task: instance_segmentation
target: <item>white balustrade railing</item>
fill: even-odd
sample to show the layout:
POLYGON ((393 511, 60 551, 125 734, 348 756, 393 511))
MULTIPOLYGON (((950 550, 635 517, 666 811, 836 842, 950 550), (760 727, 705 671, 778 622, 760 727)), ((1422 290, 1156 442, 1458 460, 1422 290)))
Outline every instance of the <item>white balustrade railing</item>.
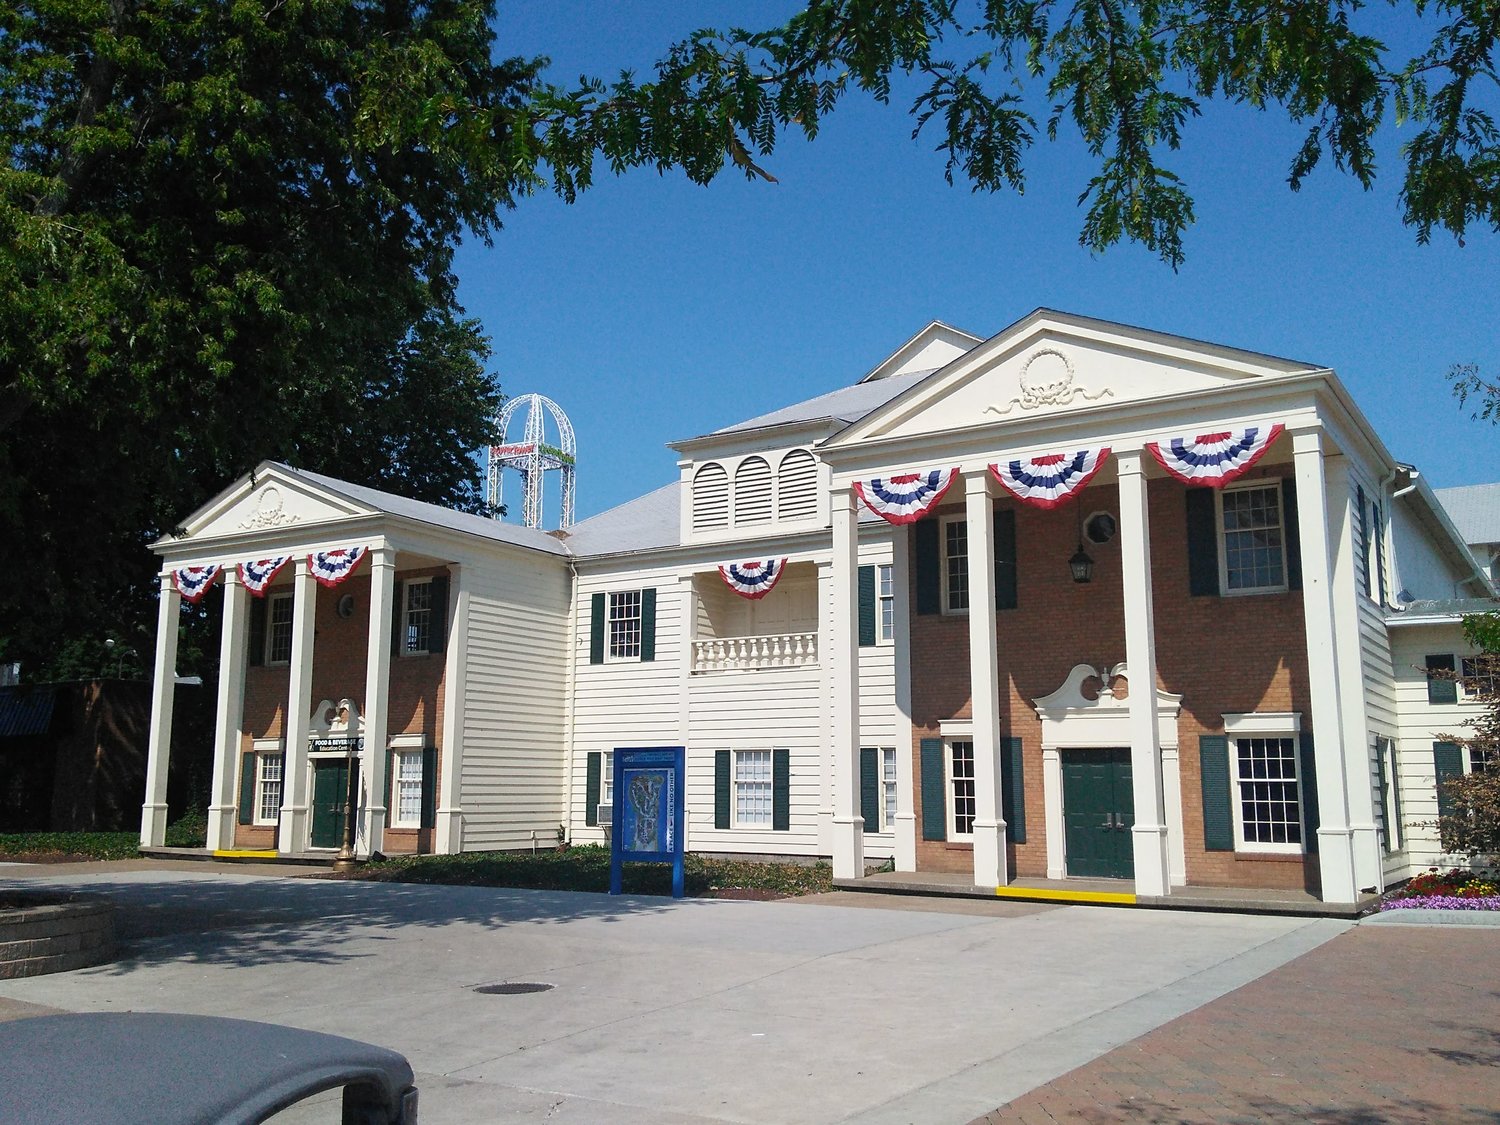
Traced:
POLYGON ((702 639, 692 642, 692 673, 700 673, 790 667, 805 667, 817 664, 817 632, 702 639))

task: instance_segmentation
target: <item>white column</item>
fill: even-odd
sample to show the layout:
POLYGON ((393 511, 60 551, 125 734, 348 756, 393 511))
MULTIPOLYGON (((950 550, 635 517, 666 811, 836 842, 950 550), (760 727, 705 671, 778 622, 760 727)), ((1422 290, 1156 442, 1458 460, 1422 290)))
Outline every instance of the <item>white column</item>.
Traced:
POLYGON ((210 851, 232 847, 237 816, 236 789, 243 734, 243 710, 247 653, 247 634, 250 594, 239 580, 236 567, 225 566, 214 757, 207 831, 207 846, 210 851))
POLYGON ((1312 729, 1314 740, 1320 819, 1318 842, 1323 901, 1339 903, 1355 903, 1357 894, 1352 835, 1349 826, 1348 788, 1341 728, 1340 684, 1335 640, 1327 497, 1320 430, 1315 427, 1293 431, 1294 468, 1297 492, 1312 729))
POLYGON ((308 737, 310 729, 310 693, 313 665, 315 616, 317 585, 310 571, 307 555, 300 555, 295 559, 294 598, 287 705, 285 715, 284 799, 278 830, 278 850, 286 854, 305 850, 309 841, 309 802, 308 737))
POLYGON ((1065 849, 1065 825, 1062 792, 1062 774, 1060 750, 1055 748, 1044 748, 1042 752, 1044 805, 1045 809, 1045 834, 1047 850, 1047 879, 1060 880, 1067 877, 1065 849))
POLYGON ((453 564, 450 569, 450 598, 453 616, 449 625, 444 674, 444 709, 439 787, 434 844, 434 851, 439 854, 454 854, 463 850, 462 766, 463 762, 466 697, 466 674, 471 594, 463 567, 453 564))
MULTIPOLYGON (((695 767, 691 747, 691 717, 693 650, 698 634, 698 599, 692 570, 677 575, 677 600, 680 624, 679 637, 677 712, 677 741, 684 749, 685 768, 691 773, 695 767)), ((684 849, 690 852, 696 846, 691 826, 692 817, 681 826, 684 849)))
POLYGON ((834 793, 835 722, 834 621, 839 612, 834 580, 835 565, 831 559, 817 562, 818 632, 818 659, 821 688, 818 709, 821 732, 820 744, 824 749, 820 757, 820 796, 817 814, 818 836, 818 854, 832 856, 834 849, 833 819, 835 814, 834 793))
POLYGON ((1117 454, 1121 514, 1120 521, 1129 718, 1135 822, 1132 831, 1136 894, 1162 897, 1170 893, 1170 882, 1164 790, 1156 696, 1157 673, 1155 649, 1147 488, 1141 449, 1117 454))
POLYGON ((844 487, 833 492, 832 645, 827 657, 832 665, 832 721, 831 742, 833 765, 834 813, 832 820, 834 877, 847 879, 864 878, 863 820, 860 807, 859 774, 860 720, 858 685, 857 573, 858 561, 857 505, 852 488, 844 487))
POLYGON ((892 530, 892 579, 894 630, 893 642, 895 729, 897 773, 897 803, 894 856, 896 871, 916 872, 916 849, 917 833, 915 807, 916 782, 913 757, 913 726, 911 700, 910 559, 910 525, 900 525, 892 530))
POLYGON ((1009 882, 1006 849, 1007 826, 1003 819, 1001 794, 997 608, 997 597, 994 573, 994 511, 989 488, 990 472, 986 469, 964 474, 966 507, 969 604, 968 611, 975 787, 975 817, 973 827, 974 884, 983 887, 1004 885, 1009 882))
POLYGON ((159 847, 164 845, 167 816, 167 786, 175 693, 175 671, 181 598, 169 574, 161 575, 153 685, 151 722, 149 733, 145 799, 142 809, 141 846, 159 847))
POLYGON ((1168 833, 1169 869, 1170 882, 1172 886, 1186 886, 1185 841, 1185 831, 1181 784, 1180 756, 1179 747, 1163 745, 1161 749, 1166 820, 1168 833))
MULTIPOLYGON (((1348 765, 1350 822, 1356 887, 1384 890, 1383 858, 1377 826, 1371 759, 1371 739, 1365 699, 1360 630, 1360 599, 1365 596, 1357 584, 1358 550, 1354 534, 1357 500, 1352 490, 1347 461, 1343 456, 1328 456, 1324 461, 1328 508, 1336 540, 1331 584, 1340 691, 1340 726, 1344 759, 1348 765)), ((1372 524, 1371 535, 1381 533, 1372 524)))
POLYGON ((393 642, 391 637, 394 591, 395 551, 386 545, 370 550, 371 575, 368 621, 366 678, 362 707, 363 729, 363 749, 361 757, 362 786, 366 794, 358 850, 365 855, 383 851, 383 834, 389 818, 386 800, 388 789, 386 776, 389 766, 388 741, 389 684, 393 642))

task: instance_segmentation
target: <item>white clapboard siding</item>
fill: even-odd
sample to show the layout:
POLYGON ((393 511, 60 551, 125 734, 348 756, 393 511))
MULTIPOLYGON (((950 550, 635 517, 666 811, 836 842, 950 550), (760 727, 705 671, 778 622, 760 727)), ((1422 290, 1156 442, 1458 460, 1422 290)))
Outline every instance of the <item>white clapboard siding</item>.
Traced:
POLYGON ((1392 630, 1392 660, 1399 725, 1397 753, 1402 800, 1403 838, 1406 844, 1407 869, 1401 874, 1414 874, 1432 866, 1465 866, 1466 860, 1441 853, 1435 822, 1437 815, 1436 783, 1433 743, 1446 740, 1443 736, 1464 733, 1477 706, 1461 698, 1456 705, 1435 705, 1428 702, 1425 660, 1428 654, 1453 653, 1460 659, 1473 651, 1463 642, 1459 624, 1403 627, 1392 630))
POLYGON ((464 850, 504 849, 556 844, 558 826, 563 820, 566 700, 566 637, 570 605, 568 572, 551 557, 516 553, 495 566, 466 566, 461 579, 469 593, 469 613, 460 800, 464 813, 464 850))
POLYGON ((683 744, 679 697, 683 634, 681 615, 682 598, 675 568, 662 565, 632 569, 618 563, 612 567, 580 573, 577 584, 576 614, 569 657, 574 662, 573 727, 567 818, 569 839, 576 843, 603 843, 605 825, 586 825, 587 754, 612 751, 617 747, 675 746, 683 744), (594 594, 648 589, 656 589, 655 660, 607 660, 600 664, 590 664, 591 603, 594 594))

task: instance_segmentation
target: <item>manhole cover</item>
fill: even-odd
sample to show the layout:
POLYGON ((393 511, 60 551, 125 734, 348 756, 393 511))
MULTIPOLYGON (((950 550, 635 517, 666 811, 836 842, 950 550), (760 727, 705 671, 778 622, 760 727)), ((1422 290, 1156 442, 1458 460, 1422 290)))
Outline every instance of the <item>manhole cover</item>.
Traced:
POLYGON ((522 982, 506 982, 502 983, 479 986, 473 990, 478 993, 488 995, 513 995, 542 992, 552 989, 554 985, 546 983, 522 982))

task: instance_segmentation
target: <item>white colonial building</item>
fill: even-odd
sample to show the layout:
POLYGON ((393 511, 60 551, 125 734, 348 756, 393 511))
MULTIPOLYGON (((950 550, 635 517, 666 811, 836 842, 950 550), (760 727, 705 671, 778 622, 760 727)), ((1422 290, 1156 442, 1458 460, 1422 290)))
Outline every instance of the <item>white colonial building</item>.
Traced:
POLYGON ((180 597, 222 597, 223 637, 209 848, 227 852, 326 853, 342 841, 345 793, 356 793, 359 852, 487 850, 606 839, 611 753, 618 747, 685 746, 688 849, 708 852, 833 857, 836 876, 860 878, 871 860, 893 859, 897 871, 968 872, 979 887, 1030 879, 1115 878, 1151 897, 1188 885, 1305 889, 1342 904, 1434 860, 1435 777, 1455 766, 1439 735, 1463 724, 1465 703, 1425 675, 1432 656, 1463 660, 1457 613, 1486 605, 1494 590, 1420 473, 1393 457, 1331 369, 1041 309, 986 340, 934 322, 849 387, 678 444, 680 480, 559 534, 513 527, 267 462, 155 545, 164 560, 150 768, 142 842, 161 845, 180 597))

